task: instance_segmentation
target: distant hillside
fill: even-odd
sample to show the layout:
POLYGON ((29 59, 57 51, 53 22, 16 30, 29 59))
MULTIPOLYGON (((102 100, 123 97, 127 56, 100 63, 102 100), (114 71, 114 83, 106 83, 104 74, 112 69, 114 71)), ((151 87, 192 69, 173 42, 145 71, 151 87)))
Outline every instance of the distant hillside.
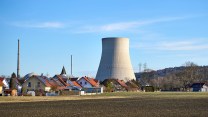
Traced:
POLYGON ((195 83, 206 83, 208 86, 208 66, 198 66, 194 64, 191 63, 190 66, 184 66, 171 68, 167 68, 160 70, 155 71, 143 72, 139 73, 135 73, 136 78, 138 82, 141 86, 153 86, 155 89, 159 90, 174 91, 188 91, 192 84, 195 83))
MULTIPOLYGON (((187 67, 183 66, 181 66, 179 67, 167 68, 155 71, 154 70, 146 72, 135 73, 136 79, 138 80, 144 76, 145 74, 145 77, 149 78, 149 79, 161 77, 165 77, 171 74, 174 74, 179 73, 184 71, 187 67)), ((199 74, 203 76, 205 77, 203 78, 208 78, 208 66, 196 66, 195 73, 196 71, 198 75, 199 74)))

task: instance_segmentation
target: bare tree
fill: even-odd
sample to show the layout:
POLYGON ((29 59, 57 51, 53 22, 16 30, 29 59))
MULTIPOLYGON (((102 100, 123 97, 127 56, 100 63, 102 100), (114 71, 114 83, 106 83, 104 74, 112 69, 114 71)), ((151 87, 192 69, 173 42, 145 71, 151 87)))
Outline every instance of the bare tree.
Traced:
POLYGON ((182 88, 185 90, 187 90, 187 89, 189 86, 190 85, 195 81, 196 81, 198 76, 197 75, 197 71, 198 67, 195 63, 191 62, 186 62, 184 65, 184 70, 183 70, 175 75, 178 77, 182 84, 182 88))

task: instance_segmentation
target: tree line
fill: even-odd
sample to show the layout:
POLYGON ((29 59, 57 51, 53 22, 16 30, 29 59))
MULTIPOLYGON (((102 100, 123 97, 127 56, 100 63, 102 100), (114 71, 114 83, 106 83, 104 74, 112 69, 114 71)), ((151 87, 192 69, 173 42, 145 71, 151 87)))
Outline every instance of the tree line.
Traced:
POLYGON ((140 77, 137 81, 141 84, 139 85, 149 85, 155 87, 155 89, 162 90, 181 90, 185 91, 194 83, 208 83, 208 66, 199 66, 196 64, 192 62, 186 62, 183 66, 179 67, 182 69, 178 70, 172 70, 174 71, 167 73, 163 73, 166 75, 158 75, 157 71, 145 72, 140 73, 140 77))

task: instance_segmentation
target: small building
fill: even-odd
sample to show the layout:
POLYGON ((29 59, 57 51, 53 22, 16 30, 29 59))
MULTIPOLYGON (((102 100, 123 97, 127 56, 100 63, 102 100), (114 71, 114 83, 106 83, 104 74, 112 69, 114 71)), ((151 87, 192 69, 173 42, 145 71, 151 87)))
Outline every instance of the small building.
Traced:
POLYGON ((83 86, 79 85, 80 84, 75 81, 66 80, 68 81, 66 82, 70 85, 66 87, 68 88, 65 89, 74 90, 81 90, 83 88, 81 87, 83 86))
POLYGON ((103 84, 105 87, 105 91, 109 92, 122 91, 127 91, 128 89, 128 87, 123 80, 113 79, 106 79, 100 84, 103 84))
POLYGON ((78 84, 84 88, 90 88, 95 87, 99 87, 99 83, 96 79, 87 77, 85 76, 86 77, 82 77, 76 82, 80 83, 78 84))
POLYGON ((98 94, 103 93, 103 87, 100 87, 99 85, 99 81, 93 78, 91 78, 84 76, 86 77, 81 77, 77 82, 78 84, 79 82, 79 84, 85 92, 86 95, 98 94))
POLYGON ((208 85, 204 83, 193 83, 191 86, 190 91, 195 92, 208 92, 208 85))
POLYGON ((4 91, 9 89, 9 84, 5 78, 0 77, 0 95, 4 95, 5 94, 4 91))
POLYGON ((23 86, 22 84, 23 89, 22 93, 25 94, 27 94, 28 91, 35 91, 37 93, 42 94, 46 94, 44 93, 50 91, 51 87, 51 83, 50 85, 48 78, 44 76, 38 76, 34 75, 30 77, 23 83, 23 86))
POLYGON ((1 78, 0 76, 0 80, 3 84, 5 88, 5 89, 9 89, 9 84, 7 80, 5 79, 7 78, 1 78))

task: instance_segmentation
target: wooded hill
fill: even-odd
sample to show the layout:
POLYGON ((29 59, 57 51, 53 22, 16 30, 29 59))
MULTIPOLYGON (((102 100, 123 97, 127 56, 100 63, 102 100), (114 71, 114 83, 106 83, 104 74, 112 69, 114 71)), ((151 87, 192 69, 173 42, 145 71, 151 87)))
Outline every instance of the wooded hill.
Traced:
POLYGON ((187 90, 190 86, 191 84, 196 83, 208 83, 208 66, 199 66, 192 62, 188 62, 183 65, 185 66, 170 68, 166 68, 161 70, 145 72, 135 73, 136 78, 138 82, 139 82, 141 86, 149 85, 153 86, 158 89, 167 90, 173 90, 178 89, 187 90))

